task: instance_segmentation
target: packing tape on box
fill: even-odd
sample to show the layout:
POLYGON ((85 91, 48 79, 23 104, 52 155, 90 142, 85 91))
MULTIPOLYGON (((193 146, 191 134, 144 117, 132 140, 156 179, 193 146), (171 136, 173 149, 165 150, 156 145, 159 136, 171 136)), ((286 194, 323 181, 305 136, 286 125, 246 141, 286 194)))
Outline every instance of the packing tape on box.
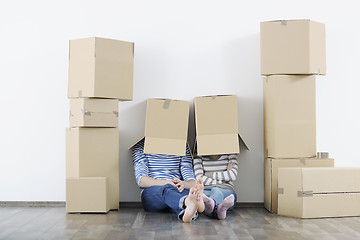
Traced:
POLYGON ((169 99, 165 99, 163 106, 163 109, 168 109, 170 105, 171 100, 169 99))
POLYGON ((78 97, 81 98, 82 98, 82 90, 79 90, 78 93, 78 97))
POLYGON ((286 26, 287 24, 287 20, 281 20, 281 24, 282 26, 286 26))
POLYGON ((298 197, 312 197, 313 195, 313 191, 298 191, 297 194, 298 197))
POLYGON ((86 115, 91 116, 91 112, 86 109, 83 109, 81 110, 83 115, 86 115))
POLYGON ((278 194, 284 194, 284 188, 278 188, 278 194))

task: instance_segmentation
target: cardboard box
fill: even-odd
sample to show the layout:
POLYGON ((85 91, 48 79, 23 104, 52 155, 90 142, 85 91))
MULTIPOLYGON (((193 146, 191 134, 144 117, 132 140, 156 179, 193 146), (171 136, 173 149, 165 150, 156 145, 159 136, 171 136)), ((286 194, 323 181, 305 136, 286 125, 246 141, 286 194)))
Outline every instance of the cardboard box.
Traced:
POLYGON ((108 177, 109 193, 110 209, 119 209, 119 133, 118 128, 70 128, 66 130, 66 178, 91 177, 108 177))
POLYGON ((132 100, 133 96, 133 72, 134 50, 134 43, 116 40, 95 37, 81 39, 71 40, 69 47, 69 79, 68 98, 75 98, 91 97, 98 98, 112 98, 122 100, 132 100))
POLYGON ((284 20, 280 21, 276 21, 262 22, 260 25, 260 40, 261 62, 261 75, 284 74, 326 74, 326 61, 325 26, 324 24, 308 20, 284 20))
POLYGON ((81 212, 96 213, 107 213, 110 209, 109 204, 107 178, 105 177, 94 177, 90 178, 66 178, 66 211, 69 213, 77 213, 81 212))
POLYGON ((182 156, 186 154, 187 137, 188 131, 189 109, 189 102, 185 101, 165 99, 148 99, 146 108, 145 135, 129 147, 129 149, 136 145, 140 141, 145 137, 144 149, 144 153, 151 154, 162 154, 182 156))
POLYGON ((195 119, 196 129, 196 138, 194 146, 194 151, 199 155, 212 155, 236 153, 240 153, 239 140, 243 142, 246 148, 249 150, 249 148, 241 137, 238 130, 238 111, 236 95, 219 95, 217 96, 206 96, 194 98, 195 119))
POLYGON ((360 168, 280 168, 278 175, 278 184, 279 188, 278 201, 278 213, 281 215, 300 218, 344 217, 347 216, 360 216, 360 168))
POLYGON ((76 99, 70 99, 70 127, 118 127, 118 100, 112 99, 101 99, 80 98, 76 99))
POLYGON ((325 159, 311 158, 305 159, 307 158, 299 159, 279 159, 267 158, 264 163, 265 177, 264 200, 264 205, 267 210, 271 212, 277 212, 278 206, 278 172, 279 168, 290 167, 305 167, 303 168, 312 167, 334 167, 334 159, 325 159))
POLYGON ((263 85, 264 136, 265 157, 282 158, 307 158, 316 156, 316 100, 315 75, 308 76, 300 75, 273 75, 264 78, 263 85))

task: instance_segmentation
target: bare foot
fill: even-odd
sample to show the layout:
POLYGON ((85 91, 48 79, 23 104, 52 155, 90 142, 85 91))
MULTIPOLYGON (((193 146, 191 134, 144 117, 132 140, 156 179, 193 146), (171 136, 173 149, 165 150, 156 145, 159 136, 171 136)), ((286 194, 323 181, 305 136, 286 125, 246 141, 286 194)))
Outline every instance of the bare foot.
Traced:
POLYGON ((203 199, 203 193, 204 187, 202 178, 199 178, 196 182, 195 187, 197 190, 197 203, 198 211, 200 212, 204 212, 205 209, 205 205, 203 199))
POLYGON ((193 187, 193 188, 190 189, 189 194, 186 198, 185 201, 185 206, 186 206, 184 215, 183 216, 183 222, 187 222, 185 223, 191 222, 192 218, 195 216, 197 208, 197 199, 196 201, 197 195, 197 189, 193 187))

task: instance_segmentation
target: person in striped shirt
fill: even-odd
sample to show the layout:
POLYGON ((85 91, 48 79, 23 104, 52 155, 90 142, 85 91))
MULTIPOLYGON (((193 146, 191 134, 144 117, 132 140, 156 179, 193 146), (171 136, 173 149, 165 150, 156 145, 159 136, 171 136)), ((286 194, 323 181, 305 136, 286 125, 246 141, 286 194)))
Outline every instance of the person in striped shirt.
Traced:
POLYGON ((158 154, 145 154, 143 150, 144 148, 144 138, 133 147, 133 159, 136 181, 141 190, 141 200, 145 211, 155 212, 169 210, 169 209, 177 214, 179 220, 186 222, 190 222, 198 217, 198 212, 203 212, 205 208, 203 197, 203 192, 204 186, 201 179, 195 181, 191 155, 188 146, 186 149, 186 156, 181 156, 158 154))
POLYGON ((223 155, 198 156, 193 159, 196 179, 202 179, 204 184, 203 199, 205 206, 205 214, 213 218, 217 218, 221 220, 226 218, 226 213, 228 209, 233 207, 236 201, 237 196, 234 190, 234 182, 236 179, 238 171, 237 155, 233 154, 227 155, 223 155))

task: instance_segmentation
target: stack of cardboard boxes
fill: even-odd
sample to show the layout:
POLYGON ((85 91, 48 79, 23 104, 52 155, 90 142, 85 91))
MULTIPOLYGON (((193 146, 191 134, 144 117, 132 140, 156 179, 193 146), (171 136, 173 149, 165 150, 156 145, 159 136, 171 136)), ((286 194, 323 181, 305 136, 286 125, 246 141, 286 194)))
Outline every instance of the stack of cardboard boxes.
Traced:
POLYGON ((263 81, 264 93, 264 141, 265 163, 265 191, 264 196, 265 208, 272 212, 276 212, 282 215, 303 218, 331 217, 344 216, 355 216, 360 214, 360 188, 359 169, 350 168, 346 169, 334 168, 334 160, 326 157, 316 158, 316 113, 315 80, 317 74, 325 75, 326 71, 325 36, 325 24, 307 20, 278 21, 262 22, 260 27, 261 55, 261 74, 266 76, 263 81), (347 207, 338 205, 342 201, 347 207))
POLYGON ((326 70, 325 41, 325 25, 309 20, 294 20, 286 21, 278 21, 262 22, 260 26, 261 50, 261 74, 265 76, 263 80, 264 132, 265 174, 265 191, 264 196, 265 208, 272 212, 278 212, 278 169, 285 167, 334 167, 334 159, 316 159, 316 152, 316 74, 325 74, 326 70))
POLYGON ((69 48, 69 83, 68 96, 70 100, 70 128, 66 129, 66 212, 107 212, 119 209, 119 142, 118 119, 118 101, 132 101, 133 87, 133 73, 134 43, 101 38, 87 38, 85 39, 71 40, 69 48))

